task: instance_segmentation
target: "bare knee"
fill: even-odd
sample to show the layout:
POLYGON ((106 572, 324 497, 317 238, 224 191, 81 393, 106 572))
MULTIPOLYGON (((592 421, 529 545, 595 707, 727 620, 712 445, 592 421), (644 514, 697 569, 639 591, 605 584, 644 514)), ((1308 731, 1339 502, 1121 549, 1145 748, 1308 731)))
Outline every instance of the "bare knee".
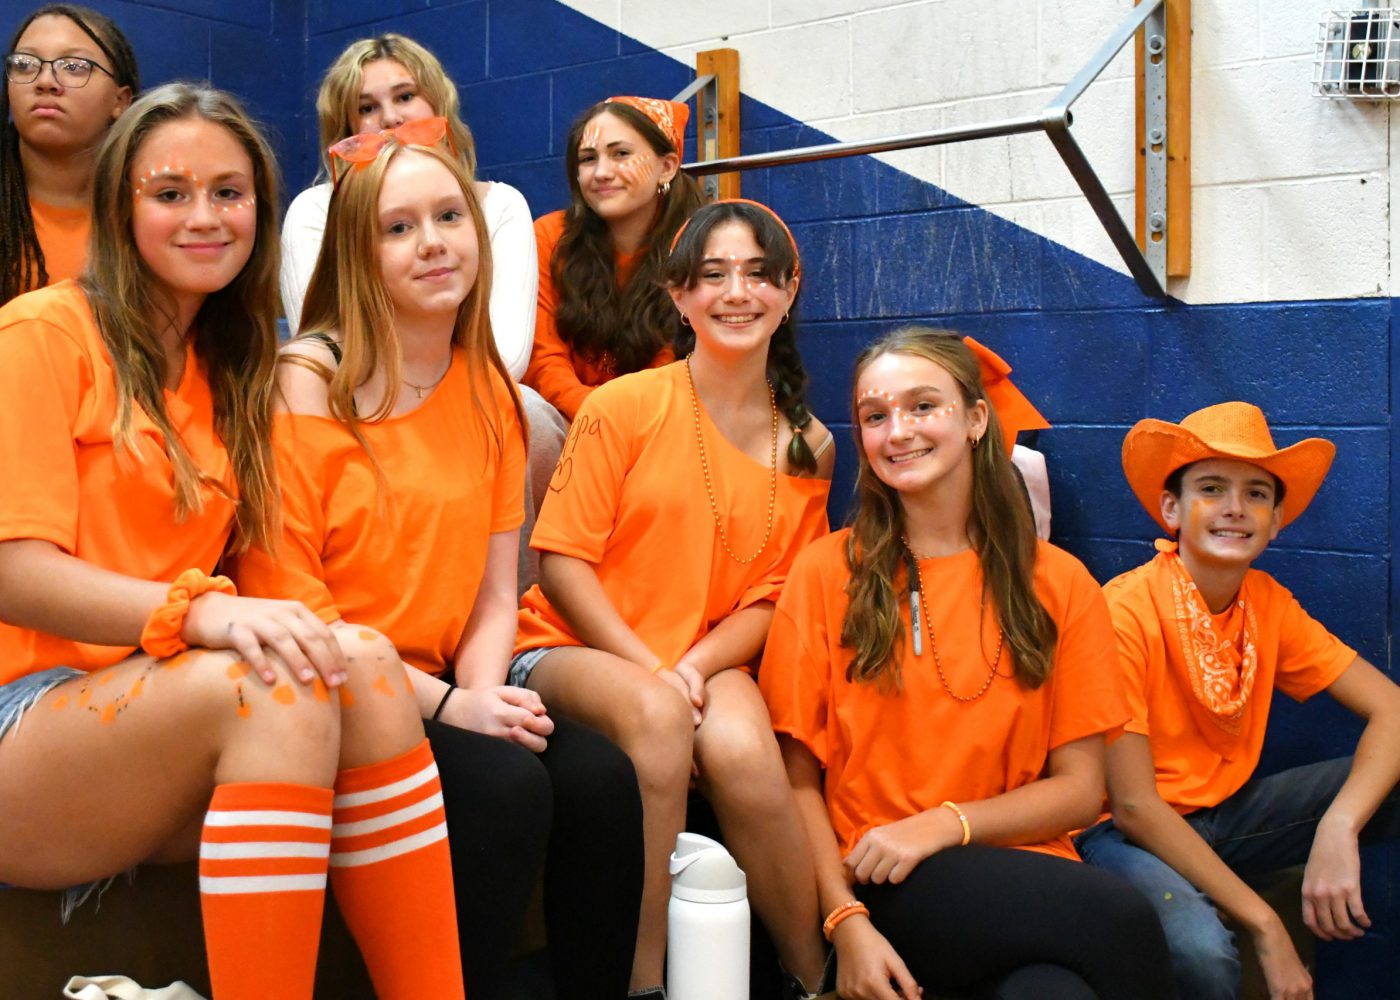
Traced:
POLYGON ((669 787, 675 783, 688 781, 693 752, 694 726, 690 706, 669 684, 650 679, 647 683, 638 684, 620 708, 619 742, 632 758, 639 784, 644 788, 669 787))
POLYGON ((268 656, 279 677, 270 686, 232 651, 191 651, 180 664, 159 666, 161 671, 184 672, 179 695, 190 703, 192 720, 217 740, 219 780, 251 780, 246 771, 250 768, 265 780, 285 780, 313 784, 328 783, 335 770, 340 737, 339 707, 323 684, 303 685, 272 653, 268 656), (229 766, 238 774, 228 774, 229 766))
POLYGON ((696 754, 703 784, 708 795, 718 794, 725 800, 738 805, 747 802, 757 806, 782 804, 789 787, 772 729, 742 715, 720 716, 710 713, 706 718, 696 738, 696 754))
POLYGON ((347 662, 347 680, 338 690, 342 726, 341 767, 351 767, 375 762, 402 752, 423 739, 422 720, 406 668, 391 641, 375 629, 352 624, 339 626, 334 632, 347 662))

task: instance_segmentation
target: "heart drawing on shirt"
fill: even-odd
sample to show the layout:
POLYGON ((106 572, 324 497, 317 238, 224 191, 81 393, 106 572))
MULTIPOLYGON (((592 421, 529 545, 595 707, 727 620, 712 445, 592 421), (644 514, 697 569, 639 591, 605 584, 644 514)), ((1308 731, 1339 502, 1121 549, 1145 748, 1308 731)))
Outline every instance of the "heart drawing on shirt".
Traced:
POLYGON ((574 455, 582 438, 586 436, 597 437, 600 433, 601 419, 581 415, 573 423, 548 487, 551 492, 561 492, 571 483, 574 463, 574 455))

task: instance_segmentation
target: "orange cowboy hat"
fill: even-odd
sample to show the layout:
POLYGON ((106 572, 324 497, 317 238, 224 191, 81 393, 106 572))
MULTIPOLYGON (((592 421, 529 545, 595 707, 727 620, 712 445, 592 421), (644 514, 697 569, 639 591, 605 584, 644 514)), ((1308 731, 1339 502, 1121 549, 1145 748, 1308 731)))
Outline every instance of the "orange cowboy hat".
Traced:
POLYGON ((1160 496, 1167 478, 1176 470, 1197 461, 1214 458, 1234 459, 1256 465, 1273 474, 1286 488, 1281 507, 1281 525, 1287 525, 1306 509, 1324 480, 1335 455, 1335 445, 1322 438, 1309 438, 1283 449, 1276 449, 1263 412, 1253 404, 1231 401, 1196 410, 1177 424, 1155 419, 1140 420, 1129 432, 1122 447, 1122 463, 1126 477, 1137 499, 1160 526, 1167 529, 1160 510, 1160 496))

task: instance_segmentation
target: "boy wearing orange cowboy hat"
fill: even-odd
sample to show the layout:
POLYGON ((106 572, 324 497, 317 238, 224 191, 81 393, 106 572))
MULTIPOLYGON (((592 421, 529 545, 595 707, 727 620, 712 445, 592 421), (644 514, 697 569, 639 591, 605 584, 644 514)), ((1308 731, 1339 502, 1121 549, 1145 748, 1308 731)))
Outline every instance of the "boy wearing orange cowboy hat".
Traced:
POLYGON ((1400 835, 1400 688, 1309 616, 1285 588, 1251 564, 1312 499, 1329 469, 1336 448, 1317 437, 1277 450, 1259 408, 1230 401, 1197 411, 1178 423, 1141 420, 1123 442, 1123 468, 1136 497, 1175 541, 1158 540, 1156 558, 1106 584, 1133 717, 1108 752, 1107 777, 1112 815, 1080 835, 1076 842, 1084 860, 1127 877, 1155 904, 1167 933, 1179 994, 1191 1000, 1237 997, 1241 969, 1232 934, 1221 924, 1217 907, 1251 933, 1273 998, 1311 998, 1313 985, 1278 916, 1240 877, 1306 862, 1303 890, 1303 918, 1313 932, 1326 940, 1358 938, 1370 924, 1361 899, 1358 842, 1400 835), (1322 762, 1255 779, 1274 687, 1300 702, 1323 690, 1367 722, 1354 757, 1322 762))

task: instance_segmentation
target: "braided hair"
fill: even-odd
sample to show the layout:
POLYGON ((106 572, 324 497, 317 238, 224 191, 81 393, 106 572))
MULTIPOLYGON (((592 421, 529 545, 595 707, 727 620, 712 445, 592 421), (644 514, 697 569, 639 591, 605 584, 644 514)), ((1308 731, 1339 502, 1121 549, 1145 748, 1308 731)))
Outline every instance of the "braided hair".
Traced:
MULTIPOLYGON (((19 150, 19 134, 12 120, 8 86, 0 89, 0 305, 24 292, 47 285, 49 279, 43 252, 37 237, 19 150)), ((126 37, 109 17, 85 7, 64 3, 51 3, 38 8, 21 23, 11 38, 6 54, 14 50, 24 33, 35 20, 44 16, 62 16, 71 21, 90 37, 106 57, 117 85, 130 88, 133 96, 139 92, 139 71, 134 51, 126 37)))
MULTIPOLYGON (((715 202, 698 209, 678 235, 662 275, 668 286, 692 288, 698 282, 709 233, 717 226, 736 221, 748 226, 764 256, 767 281, 783 289, 799 274, 797 249, 787 229, 771 210, 756 203, 739 200, 715 202)), ((787 452, 789 467, 809 473, 817 472, 817 460, 802 432, 813 419, 804 399, 808 378, 797 346, 795 306, 784 317, 770 339, 767 361, 767 377, 773 388, 776 403, 794 431, 787 452)), ((681 326, 673 341, 676 356, 684 356, 694 348, 695 335, 692 327, 681 326)))

